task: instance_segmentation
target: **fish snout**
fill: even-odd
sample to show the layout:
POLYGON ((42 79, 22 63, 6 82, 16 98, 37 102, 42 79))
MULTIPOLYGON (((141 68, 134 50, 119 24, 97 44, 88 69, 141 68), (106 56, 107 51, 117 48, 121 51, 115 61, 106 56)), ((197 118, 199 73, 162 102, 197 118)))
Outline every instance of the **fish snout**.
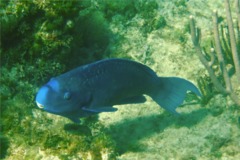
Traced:
POLYGON ((45 108, 44 107, 44 106, 36 101, 37 106, 41 109, 45 108))
POLYGON ((40 88, 37 94, 36 99, 37 100, 35 100, 37 105, 40 109, 44 109, 44 107, 46 103, 48 94, 49 94, 50 90, 51 89, 47 86, 44 86, 40 88))

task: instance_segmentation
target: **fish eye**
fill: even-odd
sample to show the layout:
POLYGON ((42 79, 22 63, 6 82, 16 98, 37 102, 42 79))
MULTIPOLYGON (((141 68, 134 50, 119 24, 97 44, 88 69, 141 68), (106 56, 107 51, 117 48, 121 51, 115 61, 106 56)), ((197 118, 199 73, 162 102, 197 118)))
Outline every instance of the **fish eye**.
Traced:
POLYGON ((71 96, 70 92, 66 92, 64 95, 64 99, 67 100, 68 100, 72 97, 71 96))

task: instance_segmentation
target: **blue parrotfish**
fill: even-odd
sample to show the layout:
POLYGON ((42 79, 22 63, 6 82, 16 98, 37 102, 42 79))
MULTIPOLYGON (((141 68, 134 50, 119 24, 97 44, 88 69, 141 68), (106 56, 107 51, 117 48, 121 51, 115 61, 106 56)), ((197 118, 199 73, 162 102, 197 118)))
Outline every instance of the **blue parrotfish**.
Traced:
POLYGON ((106 59, 78 67, 57 77, 51 78, 49 82, 40 88, 36 96, 36 102, 38 107, 50 113, 66 117, 77 123, 80 123, 80 118, 85 117, 103 112, 114 112, 118 110, 112 106, 117 105, 139 103, 144 103, 146 100, 145 95, 149 96, 160 106, 170 112, 177 114, 176 109, 178 106, 182 104, 185 98, 187 91, 190 91, 201 97, 201 94, 196 86, 189 81, 182 78, 174 77, 160 77, 151 69, 145 65, 131 60, 123 59, 119 59, 106 59))

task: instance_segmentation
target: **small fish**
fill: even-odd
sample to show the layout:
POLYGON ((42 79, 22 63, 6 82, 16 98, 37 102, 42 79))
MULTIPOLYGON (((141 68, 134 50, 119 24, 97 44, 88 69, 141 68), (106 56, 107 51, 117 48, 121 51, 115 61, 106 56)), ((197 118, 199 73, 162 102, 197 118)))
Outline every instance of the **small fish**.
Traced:
POLYGON ((158 77, 154 71, 145 65, 134 61, 123 59, 106 59, 79 67, 52 79, 48 83, 41 87, 36 96, 36 102, 38 107, 48 112, 66 117, 77 123, 80 122, 79 118, 85 117, 103 112, 114 112, 118 110, 112 106, 116 105, 138 103, 142 103, 146 101, 145 95, 149 96, 158 104, 165 109, 173 113, 178 113, 174 110, 180 105, 181 105, 185 97, 187 91, 191 91, 200 97, 201 95, 197 87, 192 83, 184 79, 176 77, 158 77))

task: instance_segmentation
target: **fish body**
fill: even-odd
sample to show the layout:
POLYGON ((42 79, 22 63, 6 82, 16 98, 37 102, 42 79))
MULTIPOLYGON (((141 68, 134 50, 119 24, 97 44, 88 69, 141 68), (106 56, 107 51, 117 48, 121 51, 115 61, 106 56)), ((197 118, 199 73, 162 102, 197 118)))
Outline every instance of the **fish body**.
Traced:
POLYGON ((36 102, 38 106, 48 112, 66 117, 77 123, 80 121, 79 118, 84 117, 103 112, 113 112, 118 110, 112 106, 116 105, 135 103, 142 103, 146 101, 144 95, 148 95, 162 107, 171 112, 176 113, 175 109, 182 103, 188 90, 191 91, 200 96, 201 94, 195 85, 184 79, 176 77, 160 77, 151 69, 145 65, 134 61, 123 59, 106 59, 85 65, 74 69, 57 77, 52 78, 48 83, 41 87, 36 96, 36 102))

